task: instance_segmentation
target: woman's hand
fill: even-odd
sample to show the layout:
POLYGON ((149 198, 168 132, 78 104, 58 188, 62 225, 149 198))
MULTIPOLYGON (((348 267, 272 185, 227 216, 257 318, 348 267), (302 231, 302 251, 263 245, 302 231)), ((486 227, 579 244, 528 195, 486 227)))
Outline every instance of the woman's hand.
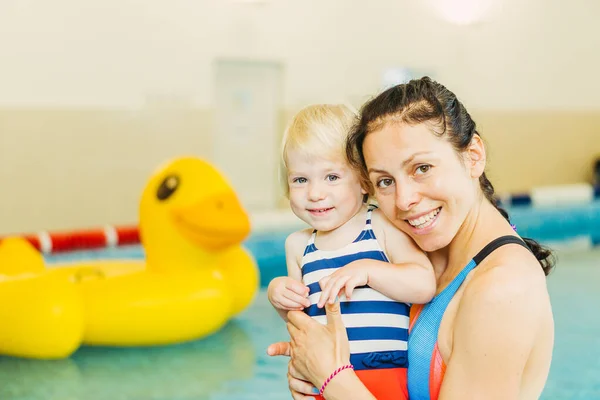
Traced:
POLYGON ((339 301, 325 306, 327 317, 327 325, 320 324, 302 312, 292 311, 288 313, 289 321, 287 325, 291 338, 291 342, 281 342, 270 345, 266 352, 270 355, 275 356, 282 355, 291 357, 288 367, 288 383, 294 400, 307 400, 318 393, 319 388, 334 370, 338 367, 349 363, 349 345, 346 330, 343 324, 340 312, 339 301))
POLYGON ((288 373, 287 375, 289 388, 291 393, 294 400, 314 400, 314 396, 319 394, 319 390, 312 384, 294 368, 292 364, 291 358, 288 364, 288 373))
MULTIPOLYGON (((309 400, 314 399, 314 395, 318 394, 319 390, 317 389, 294 369, 289 361, 288 366, 288 373, 287 375, 289 388, 294 400, 309 400)), ((291 344, 288 342, 277 342, 269 346, 266 353, 271 356, 290 356, 291 348, 291 344)))
POLYGON ((339 300, 334 303, 326 305, 327 325, 322 325, 302 312, 292 311, 288 313, 289 320, 287 327, 291 337, 290 348, 291 357, 290 364, 291 370, 296 371, 296 375, 304 377, 318 389, 336 368, 349 363, 349 344, 346 329, 342 321, 339 300))

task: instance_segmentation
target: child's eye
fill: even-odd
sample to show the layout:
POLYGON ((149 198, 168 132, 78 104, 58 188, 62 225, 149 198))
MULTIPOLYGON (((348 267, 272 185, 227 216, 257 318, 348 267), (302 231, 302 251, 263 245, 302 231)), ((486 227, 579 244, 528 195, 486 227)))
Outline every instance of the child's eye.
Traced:
POLYGON ((377 183, 377 187, 380 188, 386 188, 392 185, 393 183, 393 179, 389 178, 383 178, 385 179, 380 179, 377 183))
POLYGON ((336 181, 340 179, 339 176, 331 174, 329 175, 327 175, 326 180, 331 181, 329 182, 333 182, 336 181))
POLYGON ((307 182, 307 179, 303 177, 297 177, 292 180, 293 183, 297 183, 302 184, 307 182))
POLYGON ((423 174, 427 173, 431 168, 431 166, 432 165, 424 164, 417 167, 416 174, 423 174))

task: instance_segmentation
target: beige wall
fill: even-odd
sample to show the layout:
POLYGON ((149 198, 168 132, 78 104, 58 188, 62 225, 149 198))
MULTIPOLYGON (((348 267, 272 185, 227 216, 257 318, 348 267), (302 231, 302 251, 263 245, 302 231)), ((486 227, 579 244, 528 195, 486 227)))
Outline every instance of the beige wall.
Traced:
POLYGON ((473 113, 479 128, 488 145, 488 153, 490 178, 499 192, 510 193, 525 191, 535 186, 541 186, 585 182, 591 182, 593 165, 594 160, 600 158, 600 111, 553 111, 543 112, 539 111, 497 112, 486 111, 473 113))
MULTIPOLYGON (((184 154, 191 154, 211 159, 212 112, 208 110, 155 108, 138 111, 98 110, 0 109, 0 180, 2 187, 0 199, 0 233, 11 233, 101 226, 105 224, 127 224, 136 222, 138 199, 147 177, 162 161, 184 154)), ((592 160, 600 155, 600 112, 512 112, 474 111, 474 116, 489 147, 489 169, 492 180, 499 192, 523 191, 535 186, 590 181, 592 160)), ((292 111, 284 113, 289 119, 292 111)))
POLYGON ((278 62, 286 68, 283 85, 285 116, 305 104, 320 102, 348 102, 358 105, 382 88, 384 72, 390 68, 410 68, 418 75, 430 74, 456 92, 476 118, 490 147, 490 175, 500 192, 524 191, 535 185, 588 181, 592 159, 600 154, 600 80, 594 78, 600 68, 600 30, 597 23, 600 6, 598 0, 577 0, 567 4, 562 0, 492 0, 496 7, 486 20, 471 26, 457 26, 440 19, 429 5, 436 1, 376 0, 367 3, 342 0, 267 0, 255 5, 234 1, 210 0, 187 1, 59 0, 1 0, 0 5, 0 185, 0 233, 95 226, 137 221, 137 199, 148 175, 160 162, 184 153, 210 158, 212 153, 215 63, 220 58, 278 62))
POLYGON ((211 144, 211 113, 203 110, 150 109, 138 112, 107 110, 13 110, 1 109, 0 114, 0 180, 2 185, 0 201, 0 231, 5 233, 47 229, 58 229, 120 223, 124 224, 137 222, 137 203, 147 177, 159 164, 172 157, 186 153, 210 158, 211 144))
POLYGON ((0 45, 2 60, 0 75, 0 105, 47 105, 70 108, 106 106, 120 108, 137 108, 150 98, 165 97, 191 103, 193 107, 212 108, 214 92, 214 60, 220 58, 278 61, 285 66, 284 103, 287 108, 314 102, 351 100, 360 102, 381 88, 383 72, 392 67, 408 67, 420 73, 430 73, 457 93, 470 109, 512 110, 531 109, 600 109, 600 80, 594 78, 600 69, 600 36, 597 17, 600 13, 600 2, 596 0, 574 0, 565 5, 565 0, 487 0, 498 5, 484 22, 470 26, 457 26, 440 19, 429 5, 440 0, 375 0, 366 2, 342 0, 266 0, 255 6, 232 0, 147 0, 143 1, 121 0, 1 0, 0 5, 0 45))

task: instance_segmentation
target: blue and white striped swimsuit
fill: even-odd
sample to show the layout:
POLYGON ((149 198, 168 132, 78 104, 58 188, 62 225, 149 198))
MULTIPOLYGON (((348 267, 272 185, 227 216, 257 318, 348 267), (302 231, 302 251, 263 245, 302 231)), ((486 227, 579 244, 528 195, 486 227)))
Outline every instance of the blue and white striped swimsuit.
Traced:
MULTIPOLYGON (((366 285, 354 289, 351 300, 347 300, 344 296, 340 296, 340 305, 343 322, 346 327, 350 344, 350 361, 357 370, 407 367, 407 347, 409 320, 409 305, 390 299, 366 285)), ((305 309, 305 313, 321 323, 326 324, 326 309, 317 307, 321 290, 318 281, 354 260, 369 259, 390 262, 377 241, 371 225, 371 217, 374 206, 368 206, 366 225, 354 241, 340 249, 331 251, 318 250, 314 243, 317 231, 314 231, 309 240, 302 259, 302 282, 309 287, 309 299, 312 305, 305 309)))

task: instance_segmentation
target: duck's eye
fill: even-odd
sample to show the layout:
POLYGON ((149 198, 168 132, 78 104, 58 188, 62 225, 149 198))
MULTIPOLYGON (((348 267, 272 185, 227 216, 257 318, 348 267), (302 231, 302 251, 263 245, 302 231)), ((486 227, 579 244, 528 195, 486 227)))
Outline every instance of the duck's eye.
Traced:
POLYGON ((162 201, 168 199, 177 189, 179 185, 180 181, 178 176, 174 175, 169 175, 163 180, 158 189, 156 195, 158 199, 162 201))

